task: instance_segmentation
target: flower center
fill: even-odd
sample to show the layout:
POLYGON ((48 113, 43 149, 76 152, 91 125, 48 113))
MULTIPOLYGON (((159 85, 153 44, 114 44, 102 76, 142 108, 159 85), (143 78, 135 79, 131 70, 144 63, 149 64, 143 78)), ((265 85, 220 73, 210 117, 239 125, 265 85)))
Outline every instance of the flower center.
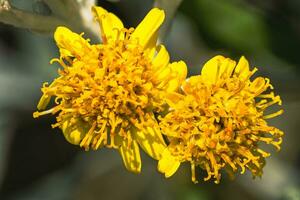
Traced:
MULTIPOLYGON (((274 127, 268 126, 264 119, 279 115, 282 111, 277 112, 263 117, 264 110, 268 107, 274 104, 281 104, 280 97, 273 94, 260 94, 271 87, 267 79, 263 81, 260 79, 245 82, 239 81, 237 77, 230 77, 220 80, 217 84, 213 85, 206 84, 202 77, 197 77, 193 77, 183 85, 183 89, 186 95, 182 101, 176 105, 172 111, 163 118, 160 124, 163 131, 170 139, 169 151, 181 162, 187 161, 191 162, 193 170, 196 164, 207 171, 208 175, 204 180, 207 180, 213 177, 219 182, 221 175, 219 171, 226 165, 230 167, 232 171, 236 171, 240 167, 243 173, 247 167, 255 176, 260 175, 262 166, 264 165, 264 158, 270 155, 258 147, 258 143, 263 142, 275 146, 278 150, 282 141, 281 137, 283 133, 274 127), (256 103, 256 96, 261 100, 256 103), (256 83, 261 80, 260 84, 256 83)), ((195 172, 193 171, 193 180, 195 180, 195 172)))
POLYGON ((120 32, 119 37, 115 40, 110 40, 105 44, 93 45, 94 50, 86 52, 85 56, 80 59, 76 58, 71 59, 67 59, 69 65, 62 63, 64 69, 59 71, 61 77, 55 80, 49 87, 45 86, 43 89, 44 94, 56 96, 55 101, 58 105, 50 110, 38 113, 39 115, 50 112, 54 113, 59 112, 56 123, 52 127, 63 127, 66 120, 69 126, 73 126, 79 123, 86 123, 90 128, 80 144, 88 149, 91 143, 93 148, 97 149, 99 146, 99 140, 103 140, 104 145, 110 140, 108 147, 112 147, 117 148, 115 141, 120 138, 131 140, 130 132, 132 128, 141 128, 144 126, 151 126, 152 119, 151 114, 154 107, 159 108, 161 103, 158 99, 158 89, 155 88, 151 79, 153 76, 151 60, 149 56, 138 43, 138 41, 130 40, 130 36, 133 30, 123 28, 120 32))

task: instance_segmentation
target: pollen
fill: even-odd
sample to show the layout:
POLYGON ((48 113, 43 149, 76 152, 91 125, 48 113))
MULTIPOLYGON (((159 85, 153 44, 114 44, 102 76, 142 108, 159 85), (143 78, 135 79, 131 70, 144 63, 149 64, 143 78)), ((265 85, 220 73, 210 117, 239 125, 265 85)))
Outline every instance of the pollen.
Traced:
POLYGON ((270 113, 269 107, 282 104, 280 97, 274 94, 272 86, 268 78, 258 77, 252 80, 251 76, 256 72, 256 68, 250 71, 248 62, 243 56, 237 65, 233 60, 220 56, 216 56, 205 64, 200 75, 190 77, 183 83, 181 93, 171 93, 167 94, 167 101, 170 107, 169 113, 165 116, 160 118, 160 127, 167 138, 169 143, 163 154, 162 158, 158 164, 158 169, 168 177, 174 174, 182 162, 188 162, 191 164, 192 176, 192 182, 197 183, 195 167, 199 167, 207 172, 207 176, 204 180, 214 179, 215 183, 219 183, 221 178, 221 172, 224 170, 231 176, 238 172, 242 174, 248 169, 254 177, 261 176, 266 157, 270 156, 270 153, 262 149, 261 144, 264 143, 274 146, 278 151, 282 142, 283 132, 275 127, 268 125, 266 120, 282 114, 283 110, 270 113))

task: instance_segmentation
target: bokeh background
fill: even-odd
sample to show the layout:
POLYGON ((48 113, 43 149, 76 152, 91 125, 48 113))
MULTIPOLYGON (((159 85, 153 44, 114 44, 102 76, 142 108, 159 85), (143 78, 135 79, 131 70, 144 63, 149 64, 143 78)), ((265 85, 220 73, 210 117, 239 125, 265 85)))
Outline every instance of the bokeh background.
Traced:
MULTIPOLYGON (((205 200, 226 199, 260 200, 264 199, 279 200, 300 200, 300 137, 299 132, 300 120, 300 0, 183 0, 171 21, 170 29, 166 31, 164 40, 173 60, 184 59, 189 67, 190 75, 199 73, 205 61, 215 55, 220 54, 237 59, 242 55, 246 56, 252 65, 259 68, 259 74, 270 78, 277 92, 282 97, 285 114, 269 122, 283 130, 285 134, 282 150, 277 154, 272 148, 272 156, 268 158, 263 177, 253 180, 250 174, 238 175, 233 182, 224 175, 219 185, 201 180, 206 175, 199 171, 199 184, 193 185, 190 180, 190 172, 188 164, 182 166, 172 178, 166 179, 156 171, 156 162, 142 155, 143 163, 142 174, 138 175, 128 173, 122 165, 122 161, 117 151, 107 150, 91 151, 87 152, 68 143, 58 129, 52 129, 50 125, 54 120, 54 116, 46 116, 36 119, 31 118, 41 93, 40 88, 43 82, 52 80, 56 75, 58 66, 49 64, 50 59, 58 56, 58 51, 51 35, 24 28, 17 28, 0 22, 0 199, 59 200, 134 199, 149 200, 153 199, 174 200, 205 200)), ((150 0, 120 0, 108 1, 102 0, 97 3, 110 11, 115 12, 127 26, 135 26, 155 3, 150 0)), ((10 2, 17 7, 31 11, 48 10, 40 1, 15 0, 10 2)), ((97 37, 87 34, 97 43, 97 37)))

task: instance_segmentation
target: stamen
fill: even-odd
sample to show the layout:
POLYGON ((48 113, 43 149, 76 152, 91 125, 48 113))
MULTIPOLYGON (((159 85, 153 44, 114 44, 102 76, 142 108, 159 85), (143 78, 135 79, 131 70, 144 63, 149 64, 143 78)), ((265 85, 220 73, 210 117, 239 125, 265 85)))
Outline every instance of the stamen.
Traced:
POLYGON ((42 111, 41 112, 37 111, 33 113, 33 118, 37 118, 43 115, 50 114, 54 114, 60 110, 61 108, 59 104, 58 106, 56 106, 48 110, 42 111))
POLYGON ((88 132, 80 143, 80 147, 84 147, 86 151, 89 149, 89 145, 95 133, 95 131, 94 131, 96 127, 97 123, 95 121, 92 126, 88 132))
POLYGON ((267 119, 268 119, 276 117, 282 114, 283 114, 284 111, 282 110, 280 110, 276 112, 268 115, 266 115, 262 118, 267 119))
POLYGON ((191 167, 192 177, 192 182, 196 184, 197 183, 199 182, 196 180, 195 164, 193 163, 191 163, 191 167))

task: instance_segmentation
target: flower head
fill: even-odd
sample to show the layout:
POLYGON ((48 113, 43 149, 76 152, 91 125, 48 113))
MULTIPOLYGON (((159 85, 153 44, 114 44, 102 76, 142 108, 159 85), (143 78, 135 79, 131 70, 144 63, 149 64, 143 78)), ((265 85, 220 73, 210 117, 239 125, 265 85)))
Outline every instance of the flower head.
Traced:
POLYGON ((168 146, 164 151, 158 165, 158 170, 163 173, 168 177, 173 175, 179 167, 181 162, 191 162, 192 181, 197 182, 195 174, 195 167, 198 166, 207 171, 208 176, 203 180, 208 180, 214 178, 216 183, 219 183, 221 176, 221 169, 225 169, 231 176, 239 170, 243 174, 247 168, 255 176, 262 176, 262 169, 265 164, 265 160, 270 154, 260 148, 260 142, 275 146, 279 151, 282 140, 283 132, 276 128, 268 125, 266 119, 272 118, 279 115, 284 111, 280 110, 271 114, 266 114, 266 109, 273 104, 281 105, 281 99, 272 92, 273 88, 268 78, 258 77, 253 80, 250 79, 257 69, 250 70, 247 60, 242 56, 237 65, 233 60, 220 56, 216 56, 207 62, 204 66, 200 75, 189 78, 182 86, 182 93, 169 93, 167 96, 167 101, 170 106, 170 110, 168 114, 161 118, 160 126, 163 132, 167 137, 169 142, 168 146))
POLYGON ((60 51, 60 58, 51 60, 59 62, 62 67, 58 72, 59 76, 49 86, 46 82, 42 89, 43 94, 38 105, 38 110, 43 110, 48 106, 50 99, 54 97, 56 105, 48 110, 35 112, 34 117, 46 114, 57 114, 57 122, 53 126, 61 129, 65 137, 70 143, 79 145, 87 150, 91 147, 95 150, 103 146, 118 149, 128 170, 139 173, 141 169, 141 162, 139 150, 140 145, 152 158, 159 159, 162 151, 166 146, 153 113, 162 111, 165 103, 161 94, 166 91, 170 92, 178 90, 182 80, 184 80, 187 72, 186 66, 184 62, 169 63, 169 55, 164 45, 157 45, 157 33, 164 19, 164 12, 156 8, 151 10, 137 27, 128 29, 124 28, 121 20, 113 14, 100 7, 93 7, 93 12, 100 25, 102 44, 90 44, 90 41, 64 27, 58 27, 55 32, 54 38, 60 51))

